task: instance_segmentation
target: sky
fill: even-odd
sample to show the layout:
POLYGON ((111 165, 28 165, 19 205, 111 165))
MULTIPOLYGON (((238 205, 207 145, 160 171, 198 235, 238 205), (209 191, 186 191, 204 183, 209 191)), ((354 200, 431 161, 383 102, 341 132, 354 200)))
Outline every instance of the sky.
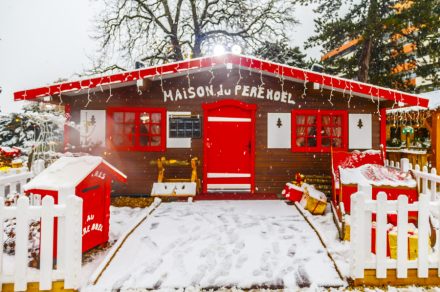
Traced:
MULTIPOLYGON (((44 86, 51 83, 60 78, 75 79, 75 73, 81 73, 91 67, 91 57, 95 55, 98 48, 97 42, 92 37, 94 30, 94 19, 102 7, 101 3, 97 0, 40 0, 36 1, 22 0, 0 0, 0 86, 3 90, 0 94, 0 112, 15 112, 21 110, 22 102, 13 102, 13 92, 21 90, 44 86)), ((301 23, 293 28, 291 37, 293 45, 302 46, 304 42, 313 32, 314 26, 313 21, 314 15, 310 7, 298 7, 295 12, 296 17, 301 23)), ((306 51, 309 57, 319 58, 319 48, 306 51)))

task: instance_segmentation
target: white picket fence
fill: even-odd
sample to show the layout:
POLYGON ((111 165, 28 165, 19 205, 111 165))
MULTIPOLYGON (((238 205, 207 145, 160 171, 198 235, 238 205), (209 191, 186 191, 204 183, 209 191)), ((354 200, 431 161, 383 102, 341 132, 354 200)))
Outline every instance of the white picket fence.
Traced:
POLYGON ((14 291, 23 291, 27 289, 27 283, 39 282, 39 290, 51 290, 53 281, 64 281, 65 289, 79 289, 82 257, 82 199, 72 194, 66 200, 65 204, 54 205, 54 199, 50 195, 43 198, 41 206, 31 206, 27 197, 23 196, 18 199, 16 206, 5 206, 3 198, 0 198, 0 242, 4 241, 3 234, 5 220, 16 218, 15 254, 11 263, 11 256, 3 254, 3 247, 0 248, 0 288, 2 283, 14 283, 14 291), (28 268, 29 223, 31 219, 40 221, 41 226, 40 243, 40 269, 28 268), (56 265, 53 253, 54 231, 54 220, 58 221, 57 236, 57 248, 56 265), (9 260, 5 266, 6 256, 9 260))
POLYGON ((429 235, 430 227, 429 220, 432 209, 439 215, 440 209, 440 202, 430 202, 430 194, 420 194, 418 202, 408 204, 408 197, 404 195, 399 196, 398 200, 388 201, 387 196, 383 191, 379 193, 376 200, 371 200, 371 191, 368 191, 368 187, 364 187, 362 190, 352 195, 351 200, 352 208, 357 211, 351 213, 351 232, 350 236, 351 246, 351 270, 353 279, 364 278, 364 269, 372 269, 376 270, 376 278, 386 278, 387 274, 387 269, 397 269, 397 278, 406 278, 408 273, 408 269, 417 269, 417 274, 419 278, 428 278, 428 269, 433 268, 438 270, 438 274, 440 277, 440 254, 438 251, 440 247, 440 241, 437 233, 437 241, 434 248, 435 254, 431 251, 429 235), (408 211, 418 211, 418 255, 416 260, 408 260, 408 232, 409 228, 408 217, 408 211), (387 213, 397 213, 397 259, 392 259, 387 256, 387 213), (375 241, 376 251, 374 255, 371 251, 372 213, 376 213, 376 239, 375 241))
POLYGON ((440 177, 437 173, 437 170, 433 167, 429 172, 426 164, 421 170, 419 165, 414 166, 410 164, 408 159, 402 158, 399 162, 395 162, 386 160, 386 166, 396 168, 401 170, 405 172, 411 170, 417 182, 418 189, 419 193, 430 194, 430 200, 435 201, 440 200, 439 188, 440 184, 440 177))
POLYGON ((0 175, 0 198, 5 198, 5 196, 11 193, 23 193, 23 187, 34 175, 33 173, 27 170, 27 168, 21 168, 19 169, 11 169, 9 173, 7 173, 0 175))

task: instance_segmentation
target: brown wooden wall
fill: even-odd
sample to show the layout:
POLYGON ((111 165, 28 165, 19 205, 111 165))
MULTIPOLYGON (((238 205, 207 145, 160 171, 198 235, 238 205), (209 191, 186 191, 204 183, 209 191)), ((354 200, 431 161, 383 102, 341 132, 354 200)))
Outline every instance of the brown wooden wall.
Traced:
MULTIPOLYGON (((203 72, 162 80, 156 80, 148 83, 147 88, 143 88, 140 95, 136 86, 121 88, 112 90, 112 96, 107 103, 109 95, 108 91, 90 94, 91 101, 85 109, 88 100, 87 96, 79 96, 67 98, 63 95, 63 101, 71 104, 71 114, 74 121, 79 122, 80 110, 105 109, 109 107, 164 107, 170 111, 190 111, 194 114, 203 115, 202 104, 214 102, 223 98, 213 97, 199 98, 177 101, 163 101, 162 87, 166 90, 173 88, 185 88, 189 85, 196 86, 212 83, 220 83, 234 85, 240 80, 242 84, 259 86, 263 80, 265 88, 270 88, 287 91, 293 94, 296 104, 293 105, 276 101, 241 96, 236 98, 244 102, 257 104, 256 121, 256 175, 255 180, 256 192, 265 193, 279 193, 286 181, 292 181, 294 173, 299 172, 306 174, 330 174, 330 153, 294 153, 289 149, 267 149, 267 113, 274 112, 289 113, 293 109, 330 109, 347 110, 351 113, 373 113, 373 148, 378 148, 380 143, 380 125, 377 104, 366 98, 352 97, 349 104, 349 97, 335 91, 330 101, 330 90, 312 90, 312 84, 307 85, 306 98, 301 98, 304 88, 303 84, 272 77, 237 69, 231 70, 217 70, 203 72)), ((157 178, 157 170, 154 166, 150 166, 149 162, 163 156, 175 159, 187 159, 196 155, 203 163, 203 137, 199 139, 192 139, 192 147, 188 149, 168 149, 164 152, 136 152, 114 151, 110 149, 96 149, 91 152, 102 156, 121 170, 128 176, 128 185, 116 187, 115 192, 119 194, 149 194, 153 183, 157 178)), ((184 175, 178 169, 166 171, 168 177, 190 176, 190 169, 186 170, 184 175)), ((71 134, 71 142, 78 145, 78 135, 71 134)), ((199 168, 199 176, 202 177, 202 162, 199 168)))

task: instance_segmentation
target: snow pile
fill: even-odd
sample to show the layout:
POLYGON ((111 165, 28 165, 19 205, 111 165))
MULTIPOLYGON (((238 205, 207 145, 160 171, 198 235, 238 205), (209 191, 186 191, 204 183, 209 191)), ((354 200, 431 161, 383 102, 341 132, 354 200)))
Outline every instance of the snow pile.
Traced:
POLYGON ((281 201, 218 201, 212 202, 204 201, 190 204, 184 203, 175 203, 163 204, 131 234, 102 275, 96 286, 89 286, 85 290, 100 291, 114 289, 149 289, 193 287, 236 287, 245 288, 266 286, 292 288, 318 286, 337 286, 345 284, 338 276, 331 261, 316 235, 297 210, 281 201))
POLYGON ((385 186, 400 187, 402 186, 412 188, 416 188, 416 182, 410 173, 405 172, 392 168, 385 167, 381 165, 373 164, 366 164, 356 168, 340 168, 340 179, 342 184, 355 184, 362 185, 385 186))

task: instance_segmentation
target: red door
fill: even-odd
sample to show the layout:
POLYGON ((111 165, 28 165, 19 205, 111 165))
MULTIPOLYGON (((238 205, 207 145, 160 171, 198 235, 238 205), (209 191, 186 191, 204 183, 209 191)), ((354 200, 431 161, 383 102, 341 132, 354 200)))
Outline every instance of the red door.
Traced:
POLYGON ((203 188, 203 192, 254 192, 254 176, 255 140, 255 117, 256 105, 243 103, 235 100, 225 100, 214 103, 204 105, 204 171, 203 175, 204 179, 203 188))

